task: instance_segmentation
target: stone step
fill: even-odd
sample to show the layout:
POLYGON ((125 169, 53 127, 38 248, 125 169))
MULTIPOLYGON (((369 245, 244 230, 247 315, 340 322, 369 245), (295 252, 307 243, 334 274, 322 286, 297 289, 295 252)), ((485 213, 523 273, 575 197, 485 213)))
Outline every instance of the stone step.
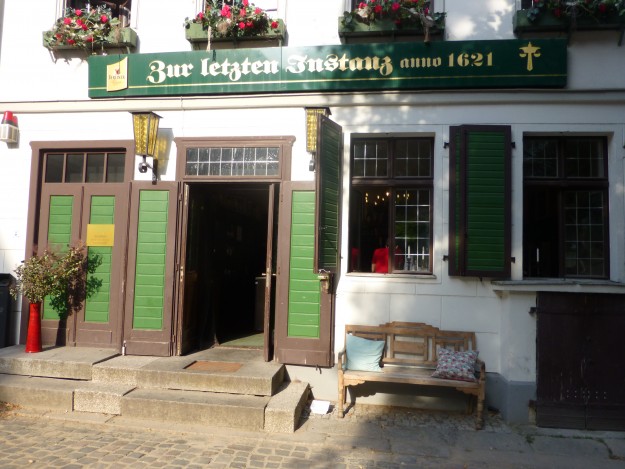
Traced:
POLYGON ((79 381, 50 378, 31 377, 16 375, 0 374, 0 401, 28 407, 33 407, 41 409, 66 411, 71 412, 73 409, 73 404, 74 390, 79 381))
POLYGON ((116 415, 121 415, 121 398, 136 388, 132 385, 122 384, 103 383, 89 382, 79 382, 76 386, 74 392, 74 399, 73 410, 83 412, 100 413, 116 415))
POLYGON ((273 433, 292 433, 296 430, 303 410, 308 400, 310 389, 308 383, 300 382, 288 382, 284 384, 276 395, 272 396, 265 410, 265 420, 264 427, 265 431, 273 433))
POLYGON ((151 388, 210 392, 265 396, 271 396, 277 392, 285 377, 284 365, 263 361, 259 352, 237 349, 211 349, 187 356, 162 358, 130 356, 118 356, 93 366, 93 380, 97 382, 107 382, 132 385, 141 388, 151 388))
POLYGON ((0 373, 29 376, 83 380, 92 380, 92 366, 118 355, 116 351, 110 349, 90 348, 58 347, 49 347, 38 353, 24 353, 24 345, 16 345, 0 349, 0 373))
POLYGON ((264 426, 264 419, 265 409, 270 399, 266 396, 252 396, 194 391, 168 390, 157 389, 135 389, 121 398, 121 416, 128 418, 134 418, 184 423, 203 424, 250 430, 262 430, 264 426))

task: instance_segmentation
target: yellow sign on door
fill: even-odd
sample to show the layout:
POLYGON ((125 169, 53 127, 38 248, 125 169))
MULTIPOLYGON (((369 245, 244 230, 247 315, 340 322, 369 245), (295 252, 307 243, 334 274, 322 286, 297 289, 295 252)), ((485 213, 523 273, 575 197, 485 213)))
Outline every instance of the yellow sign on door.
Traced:
POLYGON ((114 224, 87 224, 87 229, 86 246, 114 246, 114 224))

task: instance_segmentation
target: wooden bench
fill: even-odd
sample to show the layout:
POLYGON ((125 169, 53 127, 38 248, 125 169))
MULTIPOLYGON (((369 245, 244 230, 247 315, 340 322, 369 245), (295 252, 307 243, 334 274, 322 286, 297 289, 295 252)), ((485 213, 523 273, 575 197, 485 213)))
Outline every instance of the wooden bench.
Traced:
POLYGON ((423 386, 433 386, 453 388, 461 392, 476 397, 471 402, 470 411, 477 400, 476 429, 482 429, 483 422, 486 376, 484 361, 478 359, 475 366, 475 382, 431 377, 437 366, 438 350, 444 348, 457 351, 477 350, 475 332, 445 331, 424 323, 392 322, 377 326, 345 325, 345 344, 349 334, 362 338, 384 341, 385 345, 380 365, 381 371, 363 371, 346 369, 347 359, 347 352, 345 348, 338 354, 338 415, 341 419, 344 415, 344 405, 346 401, 346 391, 348 387, 370 382, 405 383, 423 386))

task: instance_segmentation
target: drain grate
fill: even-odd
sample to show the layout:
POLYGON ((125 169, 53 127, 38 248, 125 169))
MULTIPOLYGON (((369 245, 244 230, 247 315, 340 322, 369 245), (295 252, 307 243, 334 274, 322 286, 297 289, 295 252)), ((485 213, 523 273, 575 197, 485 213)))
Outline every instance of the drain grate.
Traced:
POLYGON ((235 372, 239 370, 242 365, 241 363, 229 362, 207 361, 195 361, 186 367, 185 370, 198 371, 223 372, 235 372))

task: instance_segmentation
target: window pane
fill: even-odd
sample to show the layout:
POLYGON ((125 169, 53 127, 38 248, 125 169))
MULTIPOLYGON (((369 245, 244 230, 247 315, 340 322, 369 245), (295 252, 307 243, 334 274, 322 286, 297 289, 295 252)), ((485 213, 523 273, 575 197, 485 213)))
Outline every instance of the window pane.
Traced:
POLYGON ((88 153, 87 156, 87 161, 86 182, 94 183, 98 183, 103 182, 104 174, 104 162, 105 158, 103 153, 88 153))
POLYGON ((65 183, 79 182, 83 182, 83 176, 84 156, 83 152, 78 154, 68 154, 66 158, 65 183))
POLYGON ((206 148, 195 148, 187 150, 186 175, 234 176, 275 176, 280 174, 279 147, 208 147, 206 148))
POLYGON ((353 155, 353 169, 355 177, 386 177, 388 174, 388 154, 387 143, 384 141, 358 141, 354 143, 353 155))
POLYGON ((395 175, 399 177, 431 177, 431 162, 432 156, 431 139, 405 139, 396 141, 394 159, 395 175))
POLYGON ((431 230, 430 221, 430 191, 425 189, 399 189, 395 197, 395 243, 396 249, 395 268, 399 270, 426 272, 430 271, 430 234, 431 230))
POLYGON ((540 178, 552 178, 558 176, 558 148, 557 141, 553 139, 539 138, 529 138, 524 140, 524 173, 525 177, 540 178))
POLYGON ((567 139, 564 144, 565 169, 567 177, 590 178, 599 178, 604 177, 604 166, 603 141, 596 139, 567 139))
POLYGON ((55 183, 59 183, 63 182, 63 172, 64 154, 47 154, 46 159, 45 182, 55 183))
POLYGON ((377 270, 372 269, 375 250, 387 246, 390 189, 384 188, 367 186, 367 187, 353 189, 350 198, 350 271, 373 272, 383 273, 388 270, 388 263, 384 264, 383 260, 377 263, 377 270))
POLYGON ((115 183, 124 182, 125 170, 125 153, 109 153, 107 159, 107 171, 106 182, 115 183))
POLYGON ((565 261, 566 275, 573 276, 602 276, 606 275, 604 263, 604 225, 603 218, 604 208, 603 193, 598 191, 577 191, 565 193, 565 226, 566 240, 565 261))

